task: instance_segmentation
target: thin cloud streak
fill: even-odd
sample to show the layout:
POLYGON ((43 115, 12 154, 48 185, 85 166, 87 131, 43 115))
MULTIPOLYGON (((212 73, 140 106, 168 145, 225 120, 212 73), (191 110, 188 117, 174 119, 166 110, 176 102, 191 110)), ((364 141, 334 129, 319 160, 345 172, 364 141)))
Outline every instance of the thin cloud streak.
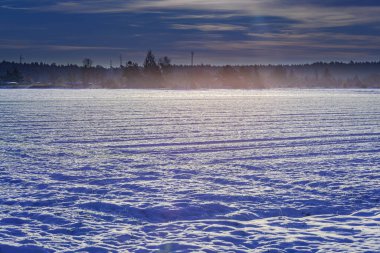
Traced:
POLYGON ((66 45, 52 45, 44 44, 46 45, 40 44, 41 45, 30 44, 26 44, 22 42, 15 42, 11 43, 7 42, 4 43, 0 42, 0 48, 3 49, 38 49, 42 50, 63 51, 91 51, 98 51, 96 50, 102 51, 106 50, 113 51, 128 50, 128 48, 114 47, 90 46, 86 46, 66 45))
POLYGON ((247 30, 247 28, 243 26, 234 25, 224 24, 198 24, 194 25, 182 24, 173 24, 172 27, 173 29, 184 30, 197 30, 205 32, 214 31, 240 31, 247 30))

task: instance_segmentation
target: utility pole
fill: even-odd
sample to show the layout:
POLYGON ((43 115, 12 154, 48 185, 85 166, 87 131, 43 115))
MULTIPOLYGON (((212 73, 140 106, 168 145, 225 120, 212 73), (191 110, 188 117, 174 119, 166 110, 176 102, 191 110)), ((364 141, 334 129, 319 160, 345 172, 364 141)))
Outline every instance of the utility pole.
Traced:
POLYGON ((113 68, 112 63, 112 58, 110 61, 110 68, 112 69, 113 68))
POLYGON ((123 59, 121 53, 120 55, 120 68, 124 67, 123 66, 123 59))
POLYGON ((194 53, 195 52, 191 51, 191 66, 195 65, 194 64, 194 53))

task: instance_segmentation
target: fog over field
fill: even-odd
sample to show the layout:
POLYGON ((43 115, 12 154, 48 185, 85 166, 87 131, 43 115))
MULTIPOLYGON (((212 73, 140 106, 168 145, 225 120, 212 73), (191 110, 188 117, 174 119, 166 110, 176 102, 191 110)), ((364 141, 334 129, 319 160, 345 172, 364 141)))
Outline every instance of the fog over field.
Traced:
POLYGON ((0 62, 0 88, 72 88, 79 89, 83 88, 96 89, 102 88, 121 89, 260 89, 283 88, 373 88, 380 88, 380 61, 374 62, 317 62, 310 64, 238 65, 180 65, 173 63, 169 57, 165 56, 159 58, 149 50, 142 65, 132 61, 120 62, 120 67, 106 67, 98 65, 90 58, 83 59, 83 65, 69 64, 64 65, 48 64, 42 62, 20 63, 4 61, 0 62))
POLYGON ((15 90, 1 89, 0 95, 0 253, 34 252, 208 252, 380 252, 380 91, 370 89, 322 90, 277 89, 267 90, 207 90, 187 91, 157 90, 15 90))

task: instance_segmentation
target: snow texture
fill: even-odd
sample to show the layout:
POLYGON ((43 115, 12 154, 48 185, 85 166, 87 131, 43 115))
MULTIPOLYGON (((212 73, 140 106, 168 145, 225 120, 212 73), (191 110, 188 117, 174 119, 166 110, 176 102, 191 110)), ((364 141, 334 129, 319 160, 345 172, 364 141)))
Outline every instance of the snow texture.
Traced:
POLYGON ((89 252, 93 253, 114 252, 380 252, 380 90, 321 90, 219 91, 87 90, 0 90, 0 253, 89 252))

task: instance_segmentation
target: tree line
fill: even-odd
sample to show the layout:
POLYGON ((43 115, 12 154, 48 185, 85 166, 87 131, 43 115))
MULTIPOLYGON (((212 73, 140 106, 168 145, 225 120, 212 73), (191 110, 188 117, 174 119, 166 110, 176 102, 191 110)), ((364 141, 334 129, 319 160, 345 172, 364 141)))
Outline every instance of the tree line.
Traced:
POLYGON ((171 59, 167 56, 156 59, 153 52, 149 49, 142 66, 135 62, 129 61, 117 68, 108 68, 98 65, 94 66, 93 61, 89 58, 84 59, 81 66, 73 64, 62 65, 33 62, 32 63, 0 62, 0 87, 45 88, 141 88, 196 89, 215 88, 238 89, 292 88, 380 88, 380 62, 318 62, 310 64, 276 65, 227 65, 223 66, 201 65, 176 65, 171 63, 171 59))

